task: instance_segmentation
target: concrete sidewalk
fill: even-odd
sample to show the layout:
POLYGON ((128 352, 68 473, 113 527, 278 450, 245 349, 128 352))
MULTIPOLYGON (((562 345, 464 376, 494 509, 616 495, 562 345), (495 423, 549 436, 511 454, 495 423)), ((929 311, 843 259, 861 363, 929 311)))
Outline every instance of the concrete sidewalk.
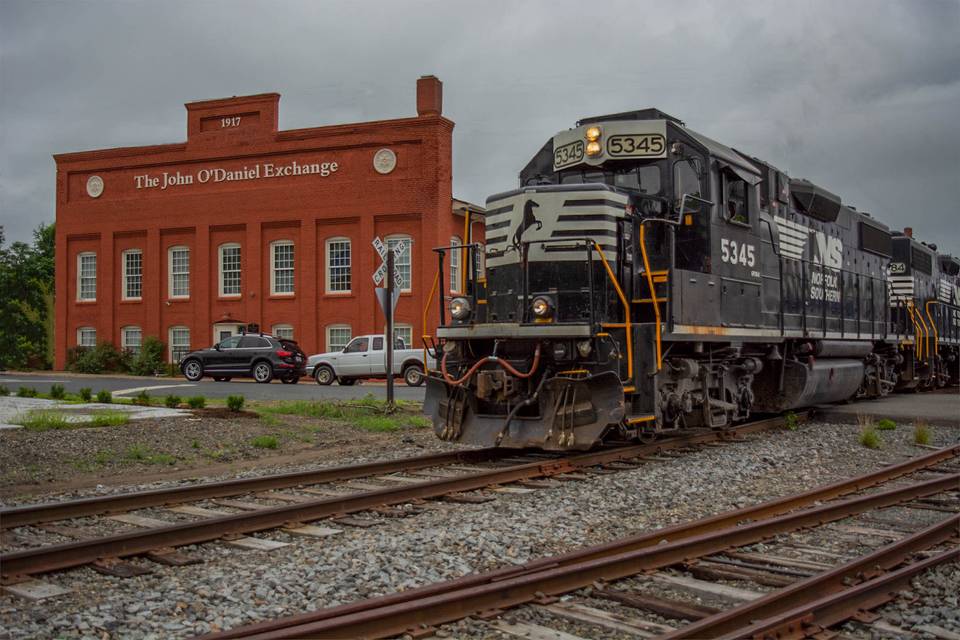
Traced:
POLYGON ((21 429, 20 425, 13 424, 17 417, 38 410, 53 410, 63 413, 68 422, 82 423, 92 420, 90 412, 98 410, 113 410, 128 413, 131 419, 158 418, 190 415, 190 411, 178 409, 171 409, 164 407, 148 407, 135 405, 90 403, 76 404, 36 398, 0 397, 0 429, 21 429))
POLYGON ((863 414, 878 419, 888 418, 902 424, 912 423, 915 419, 921 419, 934 426, 960 427, 960 390, 927 393, 906 393, 892 394, 884 398, 874 400, 853 402, 848 404, 824 405, 816 407, 818 414, 827 420, 833 420, 841 422, 855 422, 858 415, 863 414))

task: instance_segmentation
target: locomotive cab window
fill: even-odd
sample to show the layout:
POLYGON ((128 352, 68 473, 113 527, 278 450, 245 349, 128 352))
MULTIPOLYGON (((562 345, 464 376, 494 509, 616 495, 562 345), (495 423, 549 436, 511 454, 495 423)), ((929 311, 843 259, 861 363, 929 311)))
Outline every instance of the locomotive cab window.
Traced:
POLYGON ((747 182, 729 171, 725 170, 719 173, 722 181, 723 207, 723 218, 729 222, 749 225, 750 221, 748 210, 748 187, 747 182))
MULTIPOLYGON (((675 208, 679 214, 683 195, 703 197, 701 182, 702 166, 700 160, 696 158, 685 158, 674 163, 674 186, 675 208)), ((701 209, 700 202, 687 200, 683 205, 685 210, 681 213, 698 213, 701 209)))

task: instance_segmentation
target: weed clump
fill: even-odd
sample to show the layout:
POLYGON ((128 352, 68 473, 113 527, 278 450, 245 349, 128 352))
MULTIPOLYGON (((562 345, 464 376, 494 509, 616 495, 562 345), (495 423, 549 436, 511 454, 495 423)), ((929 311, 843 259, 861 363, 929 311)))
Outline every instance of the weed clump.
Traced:
POLYGON ((797 416, 794 412, 790 411, 785 414, 784 419, 784 424, 785 428, 791 431, 796 431, 799 426, 799 421, 797 416))
POLYGON ((133 401, 134 404, 142 406, 150 406, 151 402, 150 396, 146 390, 141 390, 135 397, 133 401))
POLYGON ((277 437, 271 435, 257 436, 251 441, 251 445, 256 448, 275 449, 279 448, 279 441, 277 437))
POLYGON ((918 419, 914 421, 914 443, 918 445, 930 445, 931 436, 929 428, 925 421, 918 419))
POLYGON ((66 394, 64 386, 60 384, 53 384, 50 389, 49 396, 50 394, 51 399, 59 400, 63 400, 66 394))
POLYGON ((93 412, 91 420, 87 424, 96 427, 119 426, 126 425, 129 421, 129 416, 126 412, 113 410, 100 410, 93 412))
POLYGON ((17 395, 19 397, 32 398, 37 397, 38 393, 35 388, 30 388, 21 386, 18 390, 17 395))
POLYGON ((65 429, 71 426, 63 413, 55 411, 38 410, 29 412, 26 415, 18 416, 13 420, 14 424, 18 424, 31 431, 44 431, 52 429, 65 429))
POLYGON ((245 403, 245 397, 241 395, 232 395, 227 397, 226 403, 228 408, 232 411, 237 412, 241 411, 245 403))
POLYGON ((166 396, 164 400, 165 406, 172 409, 176 408, 180 405, 181 401, 180 397, 176 395, 171 394, 166 396))
POLYGON ((9 388, 4 385, 0 385, 0 396, 9 396, 10 392, 9 388))
POLYGON ((878 421, 876 427, 877 429, 882 431, 891 430, 895 430, 897 426, 896 422, 889 418, 885 418, 878 421))
POLYGON ((89 388, 80 388, 78 394, 80 398, 83 402, 90 402, 92 399, 92 390, 89 388))
POLYGON ((188 406, 192 409, 201 409, 205 407, 205 398, 202 396, 194 396, 187 399, 188 406))

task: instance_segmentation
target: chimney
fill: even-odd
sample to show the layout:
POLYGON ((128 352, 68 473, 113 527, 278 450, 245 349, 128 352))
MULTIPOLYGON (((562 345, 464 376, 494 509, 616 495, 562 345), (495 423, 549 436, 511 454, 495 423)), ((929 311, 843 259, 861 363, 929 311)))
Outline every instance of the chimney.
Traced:
POLYGON ((430 75, 420 77, 417 81, 417 110, 418 116, 439 116, 442 112, 442 83, 435 76, 430 75))
POLYGON ((912 227, 905 227, 903 231, 904 231, 904 235, 911 238, 913 237, 913 231, 912 227))

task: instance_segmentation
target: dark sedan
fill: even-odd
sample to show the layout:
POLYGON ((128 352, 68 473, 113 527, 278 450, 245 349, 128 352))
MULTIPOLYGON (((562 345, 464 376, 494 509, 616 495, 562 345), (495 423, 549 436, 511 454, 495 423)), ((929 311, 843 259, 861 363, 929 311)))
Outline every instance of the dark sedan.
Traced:
POLYGON ((198 381, 206 375, 218 381, 229 380, 234 377, 251 377, 259 383, 269 383, 274 377, 286 384, 296 384, 305 373, 307 358, 296 342, 267 335, 247 335, 229 336, 211 348, 191 352, 182 359, 180 368, 187 381, 198 381))

